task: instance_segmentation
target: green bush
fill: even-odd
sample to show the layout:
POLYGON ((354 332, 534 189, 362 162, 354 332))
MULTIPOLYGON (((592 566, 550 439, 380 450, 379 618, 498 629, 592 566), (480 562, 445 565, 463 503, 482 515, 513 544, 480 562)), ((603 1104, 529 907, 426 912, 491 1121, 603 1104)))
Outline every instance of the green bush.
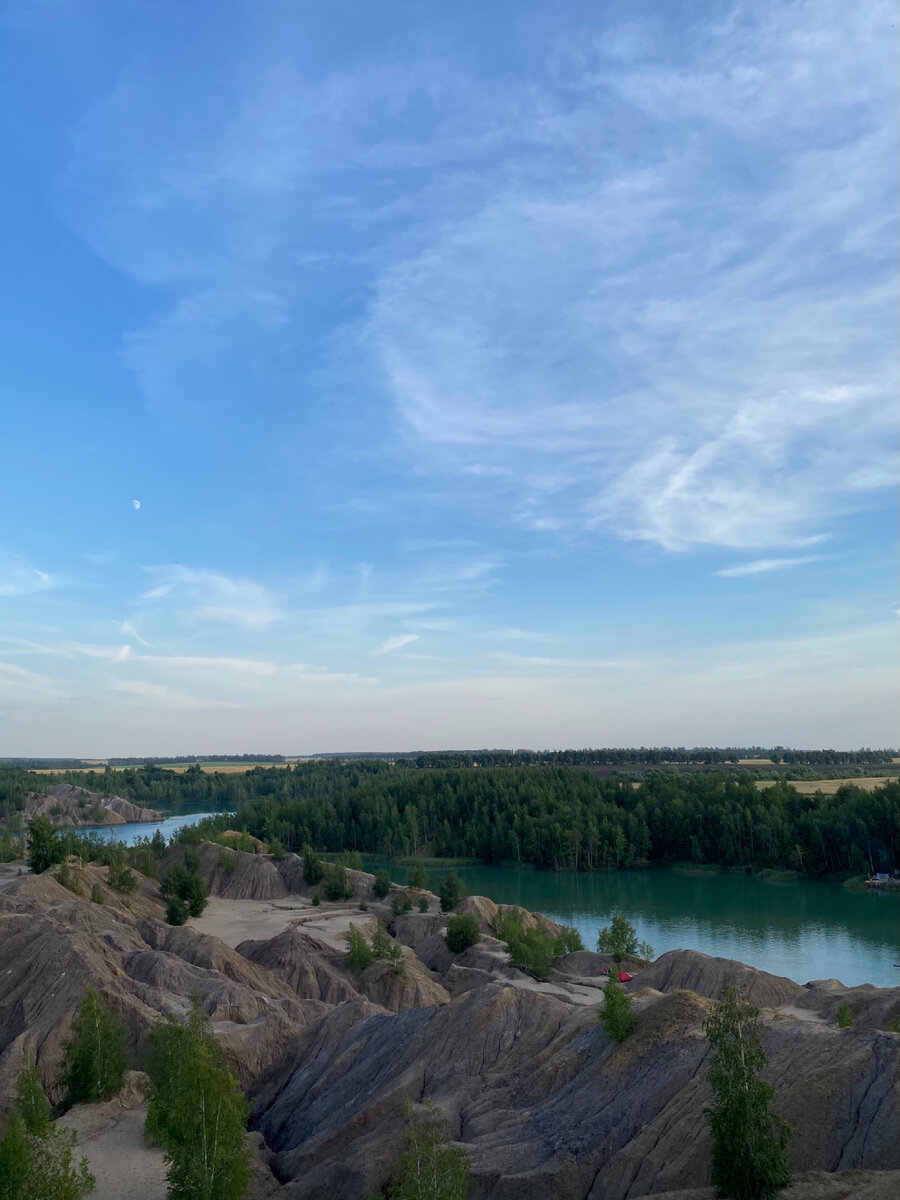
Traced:
POLYGON ((556 952, 556 941, 538 925, 526 929, 521 913, 505 914, 501 907, 493 924, 498 938, 506 943, 512 964, 539 980, 544 980, 548 977, 556 952))
POLYGON ((345 850, 340 855, 337 861, 343 868, 359 871, 363 871, 363 860, 361 852, 357 850, 345 850))
POLYGON ((424 913, 428 912, 429 908, 429 902, 426 896, 420 896, 418 903, 419 911, 424 913))
POLYGON ((243 1200, 251 1177, 251 1152, 245 1136, 246 1103, 217 1043, 196 993, 184 1025, 171 1018, 158 1024, 147 1040, 145 1064, 149 1080, 147 1129, 162 1148, 167 1161, 168 1197, 173 1200, 243 1200))
POLYGON ((471 1170, 469 1156, 460 1148, 446 1145, 450 1133, 433 1103, 429 1103, 425 1117, 413 1120, 411 1103, 407 1100, 404 1112, 411 1124, 405 1139, 405 1149, 398 1162, 393 1181, 387 1192, 388 1200, 467 1200, 471 1170))
POLYGON ((40 873, 52 866, 62 862, 66 856, 65 847, 59 834, 48 817, 38 817, 28 821, 28 864, 34 873, 40 873))
MULTIPOLYGON (((186 852, 184 866, 174 866, 166 874, 161 885, 162 894, 168 898, 175 898, 184 903, 191 917, 199 917, 204 910, 207 902, 206 888, 197 865, 188 867, 189 858, 186 852)), ((193 855, 192 863, 197 864, 196 855, 193 855)))
POLYGON ((367 902, 363 898, 360 902, 358 907, 360 911, 365 912, 368 910, 368 906, 367 902))
POLYGON ((423 863, 415 863, 407 870, 407 886, 417 890, 427 890, 429 879, 427 871, 423 863))
POLYGON ((411 911, 412 905, 410 897, 406 893, 401 894, 397 893, 392 897, 391 906, 394 915, 400 915, 411 911))
POLYGON ((631 1011, 629 995, 619 981, 617 972, 611 972, 604 987, 604 1006, 599 1016, 608 1036, 614 1041, 621 1042, 629 1035, 634 1023, 634 1017, 631 1011))
POLYGON ((271 837, 267 843, 267 852, 276 862, 281 861, 285 858, 286 852, 282 842, 276 837, 271 837))
POLYGON ((387 871, 383 869, 379 869, 375 875, 373 887, 373 892, 376 898, 383 899, 389 894, 390 888, 390 879, 387 871))
POLYGON ((319 893, 315 893, 312 898, 311 902, 313 906, 320 906, 321 900, 319 893))
POLYGON ((90 897, 92 903, 101 904, 105 903, 103 890, 99 883, 95 882, 92 887, 90 897))
POLYGON ((446 929, 446 943, 452 953, 458 954, 475 945, 480 939, 480 929, 476 917, 471 913, 462 913, 451 916, 446 929))
POLYGON ((645 959, 653 959, 653 949, 648 943, 639 941, 635 929, 622 913, 615 912, 611 919, 610 925, 601 929, 598 934, 598 950, 602 953, 612 954, 615 962, 620 963, 625 956, 638 956, 645 959))
POLYGON ((323 863, 318 858, 310 845, 304 844, 302 848, 302 854, 304 877, 305 883, 310 886, 314 886, 322 880, 324 869, 323 863))
POLYGON ((465 886, 453 871, 440 881, 438 892, 442 911, 447 912, 452 911, 461 899, 467 895, 465 886))
POLYGON ((236 862, 236 857, 234 851, 223 847, 220 851, 219 858, 219 864, 226 875, 230 876, 234 873, 236 862))
POLYGON ((187 907, 183 901, 176 896, 171 896, 168 901, 165 912, 165 919, 168 924, 175 926, 181 926, 185 924, 189 915, 187 907))
POLYGON ((89 987, 72 1023, 72 1039, 66 1044, 61 1069, 61 1085, 65 1089, 69 1105, 85 1102, 89 1103, 107 1100, 121 1089, 127 1064, 125 1049, 126 1037, 124 1028, 102 1003, 96 990, 89 987))
POLYGON ((345 868, 339 864, 330 863, 325 866, 323 880, 323 885, 326 898, 330 901, 337 901, 351 898, 354 894, 354 886, 349 880, 345 868))
POLYGON ((849 1005, 843 1004, 838 1008, 837 1019, 838 1028, 848 1028, 854 1026, 854 1020, 849 1005))
POLYGON ((563 926, 561 933, 555 938, 555 953, 559 955, 581 951, 585 949, 580 933, 574 926, 563 926))
POLYGON ((350 923, 347 939, 348 946, 347 955, 347 965, 355 973, 359 974, 369 966, 373 960, 375 954, 358 928, 350 923))

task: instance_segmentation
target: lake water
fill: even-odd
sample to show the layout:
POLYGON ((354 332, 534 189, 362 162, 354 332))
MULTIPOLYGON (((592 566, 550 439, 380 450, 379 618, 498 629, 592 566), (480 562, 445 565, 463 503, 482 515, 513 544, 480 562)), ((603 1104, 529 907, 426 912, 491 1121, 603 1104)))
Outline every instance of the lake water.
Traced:
MULTIPOLYGON (((898 894, 850 891, 837 885, 804 881, 784 884, 767 883, 749 876, 721 875, 693 876, 667 870, 632 871, 616 873, 566 873, 477 866, 456 869, 471 894, 485 895, 500 903, 517 904, 578 928, 587 949, 595 949, 598 929, 607 923, 612 910, 621 909, 635 927, 641 940, 649 941, 657 955, 675 948, 693 948, 711 955, 737 959, 757 968, 804 983, 812 979, 837 978, 848 985, 898 986, 900 978, 900 904, 898 894)), ((387 866, 392 880, 406 882, 406 868, 387 866)), ((443 870, 429 870, 430 886, 434 889, 443 870)))
MULTIPOLYGON (((812 979, 837 978, 846 984, 900 985, 900 897, 895 893, 851 891, 834 884, 807 882, 776 884, 740 875, 690 875, 664 870, 593 873, 561 873, 500 867, 469 866, 456 869, 471 894, 487 895, 498 903, 517 904, 578 928, 587 948, 595 948, 597 933, 615 908, 625 912, 641 939, 649 942, 657 955, 675 948, 694 948, 708 954, 735 959, 803 983, 812 979)), ((195 813, 170 817, 161 822, 99 827, 96 833, 129 844, 158 830, 168 839, 183 826, 215 814, 195 813)), ((406 883, 406 867, 386 866, 393 881, 406 883)), ((445 871, 429 870, 431 888, 445 871)), ((366 862, 367 870, 386 864, 366 862)))
POLYGON ((95 833, 109 840, 116 840, 129 846, 144 837, 152 837, 157 830, 168 840, 176 832, 185 825, 196 823, 207 817, 221 814, 202 812, 169 817, 159 822, 147 822, 85 827, 79 828, 76 832, 95 833))

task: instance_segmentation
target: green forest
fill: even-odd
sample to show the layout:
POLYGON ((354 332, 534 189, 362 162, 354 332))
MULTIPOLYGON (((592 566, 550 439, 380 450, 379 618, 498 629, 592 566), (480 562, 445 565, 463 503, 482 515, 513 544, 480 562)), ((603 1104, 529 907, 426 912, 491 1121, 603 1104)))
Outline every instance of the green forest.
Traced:
MULTIPOLYGON (((419 854, 525 864, 560 870, 599 870, 686 862, 748 868, 794 870, 813 877, 895 870, 900 860, 900 782, 892 781, 870 793, 849 782, 832 795, 801 795, 785 781, 759 791, 751 775, 712 771, 683 774, 654 771, 635 781, 620 775, 601 776, 584 767, 558 766, 419 768, 407 762, 312 760, 283 768, 256 768, 244 774, 205 773, 197 766, 180 775, 152 766, 68 777, 69 781, 168 811, 230 813, 219 821, 296 851, 307 843, 326 853, 348 849, 389 858, 419 854)), ((0 773, 0 802, 8 819, 21 810, 27 790, 45 786, 53 778, 10 769, 0 773)))

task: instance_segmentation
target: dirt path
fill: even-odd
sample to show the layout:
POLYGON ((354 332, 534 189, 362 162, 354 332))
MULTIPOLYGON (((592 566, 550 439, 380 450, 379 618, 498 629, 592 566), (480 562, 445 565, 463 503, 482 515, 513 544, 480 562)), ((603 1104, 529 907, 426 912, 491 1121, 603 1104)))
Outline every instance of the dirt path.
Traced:
POLYGON ((95 1189, 91 1194, 91 1200, 166 1200, 166 1164, 161 1150, 145 1145, 144 1132, 147 1105, 141 1104, 133 1108, 122 1108, 116 1100, 108 1104, 92 1106, 78 1105, 56 1122, 60 1127, 75 1129, 78 1139, 78 1150, 88 1160, 89 1168, 97 1181, 95 1189))

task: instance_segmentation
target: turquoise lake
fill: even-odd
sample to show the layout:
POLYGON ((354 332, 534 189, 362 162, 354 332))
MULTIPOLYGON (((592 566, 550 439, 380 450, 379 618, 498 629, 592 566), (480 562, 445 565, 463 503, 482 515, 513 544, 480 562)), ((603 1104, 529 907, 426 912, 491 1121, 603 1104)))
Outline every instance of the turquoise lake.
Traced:
MULTIPOLYGON (((657 955, 675 948, 693 948, 711 955, 737 959, 761 969, 804 983, 813 979, 837 978, 848 985, 898 986, 900 978, 900 897, 895 893, 850 891, 838 885, 817 882, 767 883, 750 876, 681 874, 671 870, 630 871, 617 873, 565 873, 478 866, 456 869, 471 894, 484 894, 499 903, 517 904, 578 928, 587 949, 595 949, 598 929, 608 922, 612 910, 620 908, 657 955)), ((406 868, 387 866, 394 881, 406 882, 406 868)), ((430 887, 435 888, 442 871, 430 870, 430 887)), ((371 871, 380 864, 366 863, 371 871)))
MULTIPOLYGON (((900 986, 900 906, 900 895, 875 891, 852 891, 833 884, 813 882, 768 883, 746 875, 688 875, 666 869, 614 873, 559 873, 503 867, 468 866, 456 869, 471 894, 487 895, 498 903, 517 904, 578 928, 587 948, 595 948, 598 927, 607 923, 612 910, 620 908, 657 954, 676 948, 693 948, 708 954, 735 959, 803 983, 813 979, 836 978, 848 985, 869 983, 880 986, 900 986)), ((212 814, 194 813, 171 817, 159 823, 104 827, 96 832, 129 843, 158 829, 167 839, 183 826, 212 814)), ((406 867, 386 867, 395 882, 406 882, 406 867)), ((442 870, 429 870, 431 888, 436 888, 442 870)), ((385 864, 366 862, 369 871, 385 864)))

